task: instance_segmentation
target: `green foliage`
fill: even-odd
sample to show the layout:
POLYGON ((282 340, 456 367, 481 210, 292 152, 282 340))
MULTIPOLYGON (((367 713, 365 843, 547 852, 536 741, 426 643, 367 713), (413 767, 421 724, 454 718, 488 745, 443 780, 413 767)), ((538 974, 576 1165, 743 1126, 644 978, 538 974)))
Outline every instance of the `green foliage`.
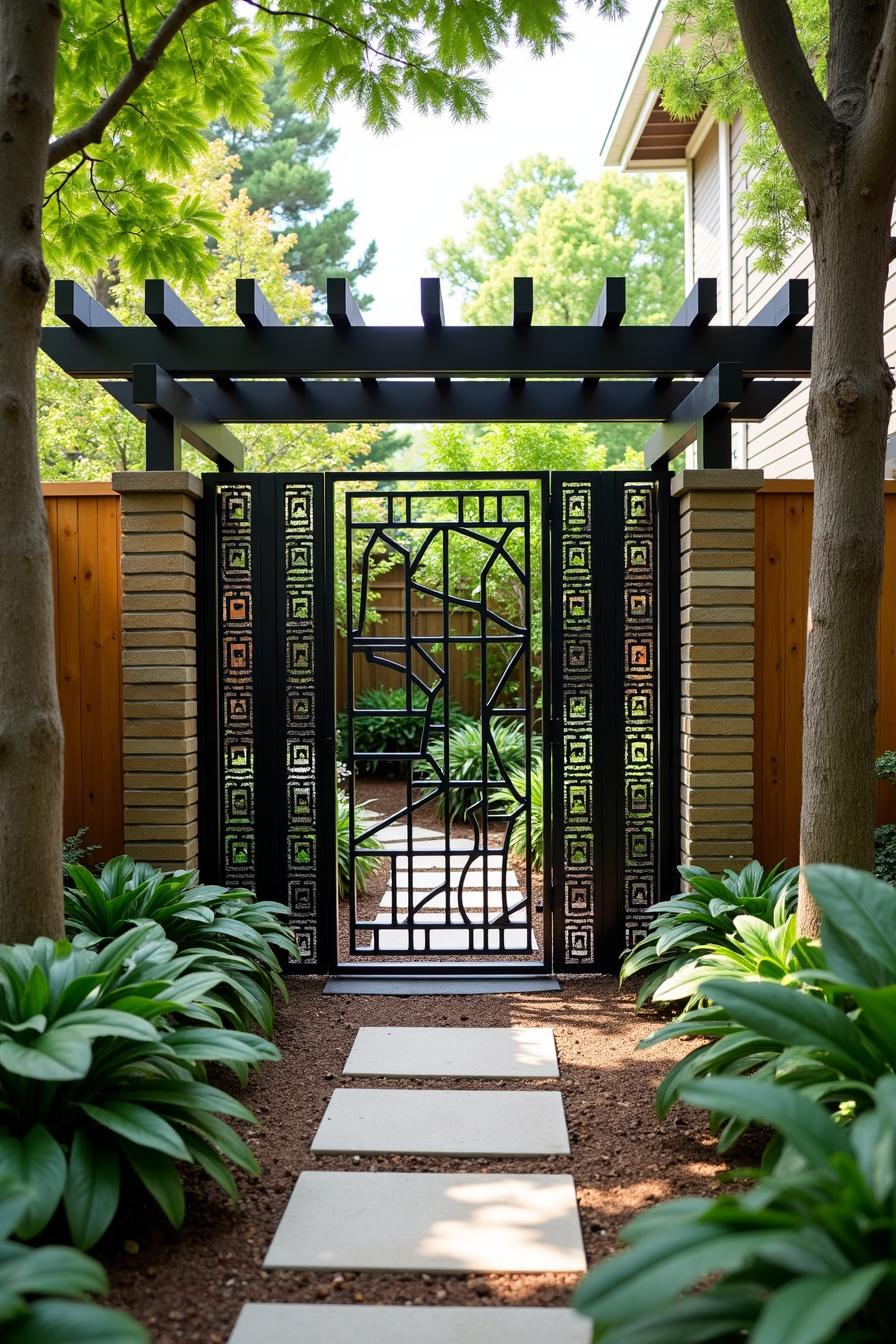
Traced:
POLYGON ((882 780, 896 784, 896 751, 886 751, 879 756, 875 762, 875 779, 882 780))
MULTIPOLYGON (((627 275, 628 321, 646 324, 668 321, 680 305, 684 284, 683 251, 683 199, 680 183, 671 177, 605 173, 597 180, 579 183, 568 164, 540 155, 508 168, 495 189, 476 188, 464 206, 470 225, 465 238, 447 238, 429 254, 436 270, 465 295, 464 319, 475 324, 506 326, 512 319, 513 276, 533 276, 537 323, 582 325, 588 322, 607 275, 627 275)), ((472 455, 502 447, 511 449, 511 469, 524 469, 531 459, 541 468, 596 469, 617 464, 642 446, 652 427, 632 425, 497 426, 475 440, 463 426, 438 431, 432 436, 438 450, 452 439, 468 440, 472 455)))
POLYGON ((81 1299, 109 1291, 105 1273, 97 1263, 75 1248, 45 1245, 35 1249, 10 1240, 12 1232, 26 1214, 32 1195, 27 1187, 0 1176, 0 1334, 5 1344, 94 1344, 149 1344, 149 1334, 136 1322, 122 1314, 81 1299))
MULTIPOLYGON (((340 900, 348 899, 350 883, 350 854, 351 814, 349 798, 344 789, 338 788, 337 795, 336 831, 337 855, 337 895, 340 900)), ((383 848, 381 842, 373 835, 365 841, 363 852, 356 852, 355 863, 355 889, 357 894, 364 894, 367 881, 377 869, 381 860, 378 853, 383 848)), ((375 823, 377 817, 368 807, 356 800, 354 808, 354 828, 355 838, 375 823)))
MULTIPOLYGON (((695 1078, 751 1073, 840 1108, 847 1116, 868 1106, 877 1079, 896 1070, 896 898, 891 887, 865 873, 834 866, 813 866, 806 870, 811 893, 824 913, 821 949, 803 942, 800 966, 782 977, 779 968, 769 964, 771 979, 708 979, 700 987, 712 1006, 693 1010, 647 1038, 645 1047, 678 1035, 710 1039, 681 1060, 665 1077, 657 1093, 657 1111, 663 1116, 695 1078)), ((712 1118, 714 1128, 723 1120, 720 1148, 728 1147, 744 1128, 739 1117, 721 1107, 712 1118)))
POLYGON ((85 826, 80 828, 70 836, 64 838, 62 850, 63 865, 74 863, 80 864, 93 853, 102 847, 97 844, 90 844, 86 843, 89 828, 85 826))
POLYGON ((495 804, 506 809, 509 814, 518 807, 521 799, 528 797, 531 820, 531 843, 527 843, 527 829, 525 815, 521 815, 514 823, 509 842, 509 853, 524 863, 530 856, 534 870, 541 871, 544 863, 545 828, 544 809, 544 777, 541 757, 534 754, 528 778, 524 769, 511 772, 511 788, 498 791, 493 795, 495 804))
MULTIPOLYGON (((720 121, 729 122, 742 112, 746 134, 741 163, 746 173, 745 187, 739 198, 739 207, 747 225, 744 236, 746 247, 757 251, 756 269, 774 274, 784 266, 793 247, 806 237, 807 223, 802 193, 778 138, 750 70, 740 36, 732 0, 669 0, 665 13, 673 22, 674 39, 665 50, 647 58, 652 86, 661 89, 663 106, 675 117, 696 117, 708 106, 720 121)), ((819 87, 825 91, 829 17, 827 0, 790 0, 790 6, 803 50, 819 87)))
POLYGON ((885 824, 875 828, 874 839, 874 872, 876 877, 886 882, 892 886, 896 886, 896 824, 885 824))
POLYGON ((280 53, 263 90, 269 121, 265 126, 234 129, 219 122, 211 133, 222 137, 241 163, 234 173, 234 187, 245 190, 253 204, 271 213, 277 232, 294 236, 285 258, 294 281, 311 287, 318 301, 325 293, 327 277, 343 276, 353 285, 360 307, 366 307, 370 298, 357 291, 357 282, 370 275, 376 260, 376 243, 370 243, 354 265, 348 258, 353 246, 352 229, 358 215, 351 200, 333 207, 330 174, 322 160, 334 149, 340 133, 325 121, 314 121, 298 111, 289 90, 290 79, 280 53))
MULTIPOLYGON (((620 983, 638 973, 648 972, 639 989, 636 1002, 639 1008, 672 978, 683 974, 710 948, 724 948, 737 929, 736 919, 746 916, 769 927, 785 925, 796 904, 798 869, 781 870, 781 864, 766 873, 755 859, 739 872, 728 870, 720 877, 713 877, 703 868, 680 866, 678 872, 690 889, 652 906, 653 916, 648 934, 624 956, 620 972, 620 983)), ((754 939, 760 932, 754 924, 751 928, 754 939)), ((692 1002, 702 997, 695 989, 692 1002)))
POLYGON ((791 1156, 787 1167, 762 1177, 746 1193, 713 1199, 681 1199, 656 1205, 636 1217, 621 1233, 630 1250, 601 1262, 578 1287, 573 1304, 594 1322, 594 1339, 602 1344, 686 1344, 747 1338, 754 1344, 845 1344, 890 1338, 896 1295, 896 1081, 887 1076, 873 1089, 873 1106, 848 1129, 835 1122, 818 1102, 767 1082, 737 1078, 693 1084, 684 1093, 689 1102, 735 1115, 739 1122, 774 1126, 782 1133, 791 1156), (712 1282, 699 1293, 689 1291, 708 1280, 712 1282))
POLYGON ((119 1200, 122 1172, 129 1172, 143 1184, 174 1226, 181 1225, 185 1200, 177 1163, 196 1162, 234 1198, 236 1189, 230 1165, 257 1175, 259 1168, 251 1149, 220 1116, 251 1123, 255 1119, 245 1105, 205 1080, 204 1063, 211 1060, 245 1080, 250 1067, 279 1056, 275 1046, 256 1035, 223 1028, 208 999, 226 976, 222 971, 195 969, 195 953, 180 954, 156 924, 140 924, 117 937, 99 952, 40 937, 33 945, 0 946, 0 1173, 26 1186, 30 1195, 16 1222, 17 1235, 26 1239, 39 1235, 62 1204, 74 1244, 85 1249, 97 1241, 111 1223, 119 1200))
MULTIPOLYGON (((483 772, 483 727, 478 721, 469 721, 449 731, 448 750, 449 778, 453 781, 481 781, 486 777, 483 772)), ((505 774, 512 777, 525 768, 526 742, 525 735, 516 725, 495 720, 490 727, 490 741, 486 755, 489 783, 498 783, 505 774)), ((481 803, 482 790, 474 784, 457 783, 447 791, 448 814, 451 820, 468 820, 468 814, 481 803)), ((436 751, 437 770, 429 761, 417 768, 415 777, 419 780, 439 780, 442 770, 441 754, 436 751)), ((442 793, 435 802, 439 815, 444 815, 446 795, 442 793)), ((498 792, 489 791, 490 806, 498 792)))
MULTIPOLYGON (((423 693, 415 688, 412 698, 413 709, 421 712, 408 715, 405 710, 407 693, 401 688, 390 689, 370 688, 357 696, 356 708, 365 711, 379 711, 382 716, 354 717, 354 748, 358 753, 410 752, 419 750, 425 722, 424 710, 428 701, 423 693)), ((340 760, 346 760, 348 749, 348 714, 343 710, 337 717, 337 752, 340 760)), ((361 760, 356 763, 356 770, 383 775, 396 772, 388 763, 361 760)), ((472 723, 471 719, 461 711, 459 704, 452 699, 449 706, 449 724, 472 723)), ((437 715, 441 711, 437 706, 434 711, 437 715)), ((399 769, 405 763, 396 763, 399 769)))
POLYGON ((108 861, 97 878, 81 865, 71 864, 65 868, 69 882, 65 894, 66 932, 80 946, 99 948, 134 926, 160 926, 179 952, 190 952, 192 970, 226 971, 226 978, 216 986, 211 1003, 232 1026, 258 1027, 270 1036, 273 1030, 272 998, 275 991, 286 997, 277 954, 296 957, 296 946, 282 922, 289 916, 289 907, 277 902, 258 900, 250 891, 198 884, 198 873, 186 871, 164 873, 151 865, 124 856, 108 861))

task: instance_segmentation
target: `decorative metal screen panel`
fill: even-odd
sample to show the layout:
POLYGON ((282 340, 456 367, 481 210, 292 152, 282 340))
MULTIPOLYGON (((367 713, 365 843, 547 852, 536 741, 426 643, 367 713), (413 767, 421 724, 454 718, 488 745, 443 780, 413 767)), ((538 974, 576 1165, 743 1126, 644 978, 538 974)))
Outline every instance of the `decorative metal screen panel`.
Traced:
POLYGON ((623 942, 628 946, 647 928, 649 906, 660 898, 666 794, 659 784, 662 682, 660 650, 660 500, 666 485, 656 478, 628 479, 617 473, 555 476, 552 480, 553 519, 554 703, 553 707, 555 966, 572 970, 612 964, 623 942))
POLYGON ((254 887, 256 876, 255 697, 253 683, 253 659, 255 639, 253 620, 253 549, 252 545, 253 495, 249 485, 222 486, 217 493, 220 621, 220 677, 223 796, 222 800, 223 878, 228 885, 254 887))

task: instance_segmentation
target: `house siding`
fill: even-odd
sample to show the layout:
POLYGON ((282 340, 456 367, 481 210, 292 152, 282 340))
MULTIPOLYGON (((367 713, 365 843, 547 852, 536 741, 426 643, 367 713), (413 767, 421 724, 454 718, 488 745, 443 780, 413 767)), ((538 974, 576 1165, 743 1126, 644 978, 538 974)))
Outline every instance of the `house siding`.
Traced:
MULTIPOLYGON (((815 278, 809 243, 796 247, 780 273, 770 277, 755 268, 755 252, 743 242, 746 229, 738 204, 746 175, 743 162, 744 134, 743 117, 737 117, 731 127, 731 310, 732 324, 746 324, 786 280, 805 277, 809 282, 809 324, 814 318, 815 278)), ((806 424, 806 407, 809 400, 809 383, 805 382, 759 425, 743 425, 735 434, 735 465, 763 469, 767 477, 802 478, 814 476, 806 424)), ((693 275, 717 277, 723 283, 723 240, 719 236, 719 153, 715 134, 710 133, 693 160, 693 209, 696 218, 693 233, 693 275)), ((889 364, 896 364, 896 276, 887 285, 887 307, 884 314, 884 352, 889 364)), ((896 430, 896 410, 891 419, 891 433, 896 430)))

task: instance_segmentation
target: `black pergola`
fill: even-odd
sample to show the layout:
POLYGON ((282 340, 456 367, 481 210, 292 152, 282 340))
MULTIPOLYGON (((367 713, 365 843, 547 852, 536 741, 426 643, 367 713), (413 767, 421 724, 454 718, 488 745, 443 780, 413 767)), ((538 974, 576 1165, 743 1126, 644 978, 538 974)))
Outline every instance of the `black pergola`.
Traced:
POLYGON ((808 314, 808 281, 790 279, 746 326, 712 325, 717 309, 716 280, 699 279, 669 326, 625 326, 625 279, 608 278, 587 327, 535 327, 532 278, 514 279, 513 324, 506 327, 446 327, 439 279, 421 280, 421 327, 367 327, 345 280, 328 280, 327 311, 331 326, 285 327, 255 280, 236 280, 235 308, 238 327, 205 327, 163 280, 146 280, 144 309, 151 326, 127 327, 72 280, 56 283, 55 312, 65 325, 43 330, 42 349, 74 378, 95 378, 126 410, 145 423, 147 470, 177 469, 182 438, 226 472, 243 469, 244 447, 228 426, 243 423, 660 422, 645 448, 645 465, 658 470, 694 442, 700 467, 731 466, 731 423, 763 421, 810 372, 812 328, 797 325, 808 314))

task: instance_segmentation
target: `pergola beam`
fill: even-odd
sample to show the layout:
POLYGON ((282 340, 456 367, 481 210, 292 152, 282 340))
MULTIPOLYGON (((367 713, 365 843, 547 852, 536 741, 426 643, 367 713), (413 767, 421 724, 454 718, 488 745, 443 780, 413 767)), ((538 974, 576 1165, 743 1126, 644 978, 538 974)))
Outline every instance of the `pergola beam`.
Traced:
MULTIPOLYGON (((188 381, 178 386, 182 393, 200 403, 208 416, 219 422, 287 424, 298 423, 425 423, 439 421, 451 423, 518 422, 611 423, 615 422, 652 423, 670 416, 699 385, 690 380, 678 381, 658 395, 652 380, 605 381, 592 388, 573 381, 534 382, 519 390, 507 383, 488 380, 453 381, 447 388, 436 388, 431 381, 383 380, 370 389, 358 383, 315 380, 294 388, 284 382, 239 381, 223 389, 211 383, 188 381)), ((756 380, 744 389, 743 399, 732 415, 739 421, 759 422, 800 384, 787 380, 756 380)), ((143 420, 143 409, 135 405, 129 381, 104 382, 103 387, 127 409, 143 420)))
POLYGON ((327 315, 334 329, 344 331, 364 327, 364 317, 355 299, 348 282, 342 278, 328 278, 327 283, 327 315))
POLYGON ((183 328, 203 328, 203 323, 165 281, 154 279, 149 279, 144 282, 144 311, 157 328, 168 333, 183 328))
POLYGON ((772 327, 787 330, 795 325, 809 313, 809 284, 806 278, 788 280, 750 321, 749 326, 772 327))
POLYGON ((76 282, 69 280, 56 281, 54 297, 54 314, 72 330, 85 331, 101 327, 111 327, 122 328, 120 321, 76 282))
POLYGON ((423 277, 420 282, 421 298, 421 315, 424 328, 428 331, 436 331, 445 327, 444 307, 440 280, 436 277, 423 277))
POLYGON ((626 311, 626 282, 624 277, 607 277, 596 306, 589 321, 589 326, 614 330, 620 327, 626 311))
MULTIPOLYGON (((206 404, 195 395, 179 385, 163 369, 151 364, 134 366, 131 394, 134 407, 141 407, 146 415, 147 439, 147 470, 177 468, 179 457, 179 442, 182 437, 223 470, 242 470, 245 462, 244 446, 208 409, 206 404)), ((227 388, 218 386, 207 390, 226 394, 227 388)))
POLYGON ((283 323, 273 306, 267 299, 258 283, 254 279, 238 278, 235 283, 235 307, 238 318, 247 329, 260 330, 275 327, 282 327, 283 323))
POLYGON ((250 334, 244 327, 160 330, 144 327, 121 328, 93 327, 87 331, 45 328, 41 348, 75 378, 128 379, 135 363, 156 363, 175 378, 329 378, 529 377, 704 377, 719 363, 740 363, 746 377, 810 377, 811 327, 709 326, 701 329, 661 327, 535 327, 523 331, 509 327, 449 327, 426 333, 412 327, 331 329, 287 326, 250 334))
POLYGON ((513 327, 519 331, 526 330, 532 326, 534 314, 534 285, 532 277, 515 277, 513 283, 513 327))
POLYGON ((672 327, 685 327, 696 330, 706 327, 717 314, 717 282, 715 278, 698 278, 688 295, 671 322, 672 327))
POLYGON ((644 449, 645 466, 650 469, 676 456, 696 440, 698 447, 698 467, 730 467, 730 428, 733 412, 741 408, 745 398, 751 394, 754 384, 745 389, 742 370, 738 364, 724 363, 716 366, 679 404, 647 442, 644 449))

